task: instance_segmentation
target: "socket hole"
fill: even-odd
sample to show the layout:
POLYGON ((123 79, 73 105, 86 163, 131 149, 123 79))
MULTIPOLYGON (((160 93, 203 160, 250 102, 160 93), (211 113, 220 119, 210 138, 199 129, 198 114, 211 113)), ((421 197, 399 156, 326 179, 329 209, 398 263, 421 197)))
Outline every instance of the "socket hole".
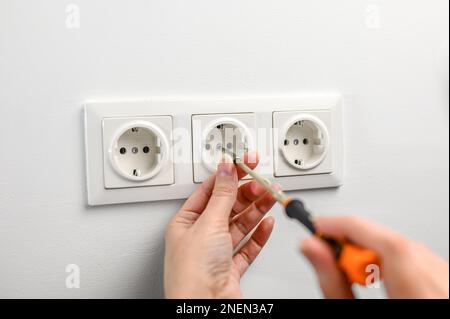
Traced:
POLYGON ((122 155, 126 153, 126 151, 127 151, 125 147, 121 147, 119 151, 121 153, 119 154, 123 154, 122 155))
POLYGON ((140 170, 138 169, 134 169, 133 172, 133 176, 139 177, 141 174, 140 170))
POLYGON ((304 138, 303 140, 303 144, 306 145, 310 144, 309 143, 309 139, 308 138, 304 138))
POLYGON ((294 162, 296 165, 301 166, 303 165, 303 160, 295 159, 294 162))
POLYGON ((205 149, 208 150, 212 149, 211 148, 211 146, 209 143, 205 145, 205 149))
POLYGON ((143 148, 143 152, 147 154, 148 152, 149 154, 150 148, 147 146, 146 146, 143 148))
POLYGON ((285 139, 284 141, 284 145, 287 146, 289 144, 289 140, 285 139))

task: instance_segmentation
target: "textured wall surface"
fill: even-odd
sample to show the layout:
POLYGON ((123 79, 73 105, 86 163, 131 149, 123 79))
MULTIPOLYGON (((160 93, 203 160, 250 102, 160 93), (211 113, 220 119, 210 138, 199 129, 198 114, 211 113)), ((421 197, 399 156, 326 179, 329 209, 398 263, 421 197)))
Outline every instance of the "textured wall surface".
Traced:
MULTIPOLYGON (((427 244, 447 259, 449 252, 449 195, 448 0, 344 0, 285 0, 281 1, 237 0, 222 1, 200 0, 129 1, 77 0, 72 2, 56 0, 27 1, 21 0, 0 0, 0 207, 0 297, 162 297, 163 237, 165 226, 183 201, 147 203, 89 208, 86 203, 82 102, 88 99, 137 98, 155 96, 225 96, 314 92, 336 90, 345 95, 345 180, 342 188, 298 192, 312 209, 321 214, 354 214, 374 219, 427 244), (81 288, 67 290, 65 266, 73 263, 81 268, 81 288), (79 9, 79 27, 73 19, 74 8, 79 9)), ((299 243, 307 234, 296 224, 288 221, 277 207, 271 214, 276 217, 275 229, 266 249, 242 280, 245 297, 321 297, 311 268, 298 252, 299 243)), ((379 290, 361 291, 362 296, 382 296, 379 290)))

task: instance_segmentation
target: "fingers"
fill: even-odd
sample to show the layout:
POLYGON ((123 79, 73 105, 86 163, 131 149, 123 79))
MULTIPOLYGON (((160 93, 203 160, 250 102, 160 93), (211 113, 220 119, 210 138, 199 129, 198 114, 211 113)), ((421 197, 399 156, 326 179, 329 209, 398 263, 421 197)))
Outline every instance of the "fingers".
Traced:
POLYGON ((244 184, 239 187, 237 196, 236 201, 233 207, 233 215, 241 213, 245 209, 267 192, 265 188, 258 182, 255 180, 250 181, 244 184))
MULTIPOLYGON (((244 162, 249 168, 253 170, 258 164, 259 162, 259 156, 258 152, 254 151, 250 151, 250 152, 245 153, 242 158, 244 162)), ((247 175, 241 168, 237 166, 237 170, 238 178, 241 179, 247 175)))
POLYGON ((374 250, 382 255, 393 246, 404 241, 401 236, 382 226, 364 219, 356 217, 342 216, 336 217, 321 217, 316 219, 315 222, 318 232, 333 238, 341 239, 345 238, 362 247, 374 250))
POLYGON ((351 287, 343 273, 341 272, 336 264, 334 256, 327 244, 318 238, 314 237, 311 237, 303 241, 301 248, 302 253, 306 256, 314 268, 325 298, 353 298, 353 294, 351 290, 351 287))
POLYGON ((261 222, 256 230, 248 241, 233 258, 233 262, 239 273, 241 277, 251 264, 256 258, 268 240, 273 229, 274 224, 274 220, 272 217, 268 217, 261 222))
POLYGON ((208 202, 213 190, 216 176, 212 175, 207 178, 185 202, 179 212, 180 213, 188 211, 196 213, 201 214, 205 208, 208 202))
MULTIPOLYGON (((186 201, 174 218, 188 225, 189 225, 196 221, 200 215, 206 208, 216 183, 216 179, 217 171, 216 173, 208 177, 186 201)), ((266 191, 256 184, 254 181, 252 186, 247 186, 240 192, 242 192, 239 196, 241 204, 236 204, 236 208, 241 211, 257 198, 261 196, 266 191), (248 201, 253 198, 251 202, 248 201)), ((244 155, 243 158, 246 164, 252 169, 253 169, 257 166, 259 159, 257 152, 249 152, 244 155)), ((239 179, 243 178, 246 174, 240 168, 236 167, 236 173, 239 179)))
MULTIPOLYGON (((216 173, 207 178, 187 200, 181 208, 180 212, 185 211, 194 212, 198 214, 201 214, 205 208, 212 193, 215 183, 216 173)), ((239 196, 244 204, 247 203, 247 205, 242 207, 240 211, 248 206, 248 200, 252 202, 261 196, 265 192, 264 188, 254 181, 252 181, 253 185, 248 185, 242 189, 239 196)), ((246 165, 252 169, 256 167, 259 161, 258 152, 248 152, 243 157, 246 165)), ((237 166, 237 173, 239 180, 247 175, 237 166)))
POLYGON ((211 196, 205 209, 201 216, 204 220, 209 220, 214 219, 220 221, 226 222, 227 228, 229 217, 237 196, 238 180, 236 168, 233 163, 225 162, 221 162, 218 166, 214 185, 211 196))
MULTIPOLYGON (((265 215, 273 206, 276 202, 276 200, 269 192, 265 192, 260 198, 253 202, 245 209, 238 215, 234 217, 230 225, 230 233, 232 237, 233 247, 235 247, 261 220, 265 215)), ((273 186, 277 189, 281 188, 277 184, 273 186)))

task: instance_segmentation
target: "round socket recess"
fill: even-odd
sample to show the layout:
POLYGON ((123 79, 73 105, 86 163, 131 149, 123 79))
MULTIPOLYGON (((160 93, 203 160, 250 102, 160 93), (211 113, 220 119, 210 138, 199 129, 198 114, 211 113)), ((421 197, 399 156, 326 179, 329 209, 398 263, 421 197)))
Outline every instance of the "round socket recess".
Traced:
POLYGON ((142 181, 147 180, 157 175, 161 170, 167 158, 168 141, 162 130, 152 123, 143 121, 134 121, 123 126, 118 130, 111 142, 109 149, 109 155, 111 164, 114 170, 121 176, 127 179, 135 181, 142 181))
POLYGON ((211 122, 208 125, 203 132, 202 141, 202 146, 201 155, 203 163, 209 171, 214 172, 224 155, 223 147, 239 156, 250 150, 254 149, 254 141, 247 126, 237 119, 224 117, 211 122))
POLYGON ((282 153, 285 159, 292 167, 303 170, 312 169, 321 163, 324 159, 328 151, 329 145, 329 133, 324 123, 316 117, 308 114, 302 114, 293 118, 287 123, 282 132, 284 139, 283 143, 281 147, 282 153))

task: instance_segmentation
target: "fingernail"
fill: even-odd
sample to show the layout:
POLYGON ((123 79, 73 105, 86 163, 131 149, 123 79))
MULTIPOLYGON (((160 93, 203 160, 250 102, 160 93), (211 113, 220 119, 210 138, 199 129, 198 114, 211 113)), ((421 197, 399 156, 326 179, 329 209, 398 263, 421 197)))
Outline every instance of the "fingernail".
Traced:
POLYGON ((217 173, 220 176, 231 176, 233 171, 234 164, 233 163, 221 162, 220 164, 219 162, 217 173))

